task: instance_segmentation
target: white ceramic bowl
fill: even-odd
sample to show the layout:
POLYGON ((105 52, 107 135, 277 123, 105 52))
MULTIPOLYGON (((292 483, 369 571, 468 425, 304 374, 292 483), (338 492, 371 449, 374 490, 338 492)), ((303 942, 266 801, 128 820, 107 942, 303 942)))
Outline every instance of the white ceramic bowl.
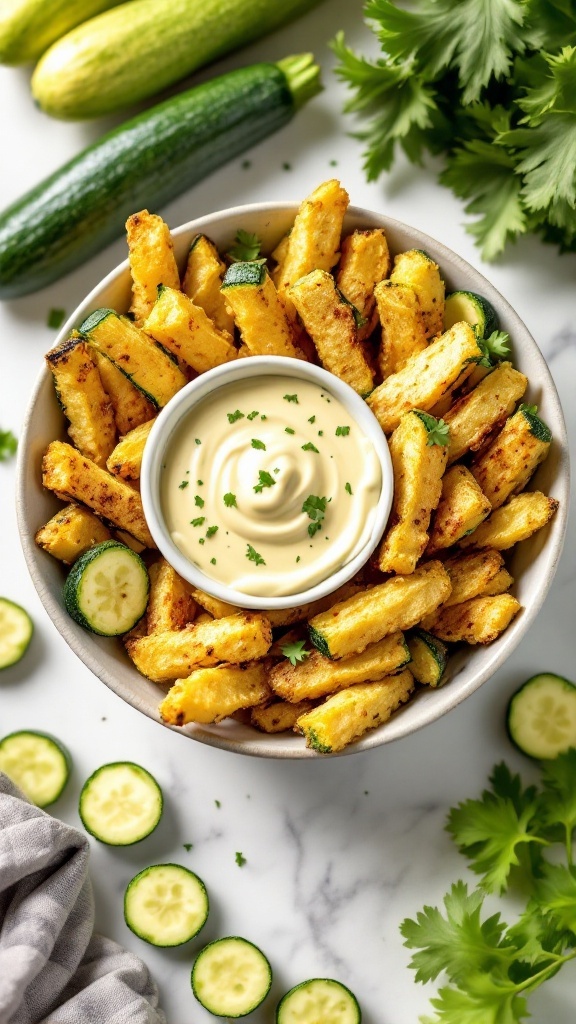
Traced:
POLYGON ((175 395, 158 416, 146 443, 140 478, 141 495, 146 519, 153 538, 159 550, 180 575, 194 586, 227 603, 251 609, 281 609, 300 606, 319 600, 338 589, 360 570, 375 549, 382 535, 389 516, 393 494, 393 471, 387 443, 379 423, 367 405, 351 387, 322 368, 295 358, 267 356, 256 356, 246 360, 236 360, 219 366, 198 376, 175 395), (255 596, 238 592, 206 574, 185 556, 174 542, 163 515, 161 495, 161 469, 174 432, 184 417, 218 388, 251 378, 270 375, 310 381, 334 396, 348 412, 372 444, 381 469, 382 485, 377 504, 373 511, 371 528, 367 541, 355 555, 330 577, 303 591, 276 597, 255 596))
MULTIPOLYGON (((440 689, 424 688, 385 724, 345 749, 344 754, 367 750, 414 732, 452 709, 487 680, 506 660, 534 621, 552 581, 560 557, 567 521, 569 482, 567 436, 556 389, 544 359, 530 333, 509 304, 483 276, 445 246, 416 229, 389 218, 358 208, 349 208, 345 229, 384 227, 393 254, 410 248, 425 249, 439 264, 449 290, 464 289, 484 294, 497 311, 502 329, 511 333, 515 365, 530 378, 528 399, 538 404, 540 413, 552 430, 554 441, 549 455, 530 484, 559 500, 561 506, 549 525, 514 550, 510 566, 516 582, 513 590, 524 608, 498 640, 486 647, 463 649, 450 658, 446 684, 440 689)), ((159 723, 157 707, 163 691, 136 671, 118 641, 98 637, 83 630, 65 612, 62 600, 63 567, 34 544, 34 534, 60 507, 58 500, 41 486, 41 458, 50 440, 66 437, 64 420, 55 398, 50 372, 43 367, 31 398, 19 448, 17 511, 21 539, 28 567, 40 598, 60 633, 86 666, 123 699, 159 723)), ((239 227, 256 233, 262 238, 265 251, 270 252, 293 222, 298 203, 248 205, 216 213, 179 227, 174 233, 176 257, 184 264, 191 239, 199 232, 205 233, 224 251, 230 246, 239 227)), ((319 757, 305 748, 303 739, 293 734, 267 736, 231 719, 216 726, 192 725, 179 730, 200 741, 239 753, 284 758, 319 757)), ((104 306, 123 311, 129 308, 131 283, 127 260, 112 272, 84 300, 65 325, 57 338, 59 342, 93 310, 104 306)))

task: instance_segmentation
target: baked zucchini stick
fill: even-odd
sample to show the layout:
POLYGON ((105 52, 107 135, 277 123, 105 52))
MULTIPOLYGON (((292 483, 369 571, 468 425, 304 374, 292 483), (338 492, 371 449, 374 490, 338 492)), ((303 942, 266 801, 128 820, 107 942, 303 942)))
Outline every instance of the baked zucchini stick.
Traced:
POLYGON ((218 330, 227 333, 232 337, 234 333, 234 319, 220 290, 226 267, 225 263, 221 260, 215 245, 205 235, 197 235, 191 243, 184 278, 182 284, 182 290, 196 306, 200 306, 214 323, 218 330))
POLYGON ((500 508, 495 510, 474 532, 459 542, 459 547, 490 547, 499 550, 506 550, 529 537, 547 524, 557 510, 559 503, 556 499, 549 497, 538 491, 524 492, 512 498, 500 508))
POLYGON ((392 282, 408 286, 413 289, 418 299, 422 314, 427 338, 430 339, 442 333, 444 329, 444 315, 445 287, 440 275, 439 267, 423 250, 412 249, 395 256, 393 271, 389 277, 392 282))
POLYGON ((398 425, 403 414, 412 409, 417 408, 429 412, 456 380, 472 370, 477 360, 483 357, 475 332, 471 326, 463 322, 455 325, 429 345, 426 349, 411 356, 402 369, 391 375, 371 393, 367 403, 378 419, 385 433, 391 433, 398 425))
POLYGON ((282 277, 283 266, 287 255, 290 235, 290 231, 283 235, 273 251, 270 258, 274 261, 275 265, 271 272, 271 277, 277 288, 282 277))
POLYGON ((337 292, 333 277, 324 270, 315 270, 299 280, 289 289, 289 295, 303 323, 315 346, 323 366, 348 384, 361 395, 369 394, 373 385, 373 374, 359 342, 354 310, 337 292))
POLYGON ((163 285, 179 289, 180 281, 171 235, 168 227, 160 216, 142 210, 129 217, 126 224, 130 268, 132 277, 132 300, 130 309, 139 325, 148 316, 156 300, 158 286, 163 285))
POLYGON ((35 537, 36 543, 54 557, 67 564, 71 564, 84 552, 97 544, 110 539, 111 535, 108 529, 93 513, 78 505, 71 504, 66 506, 54 516, 37 532, 35 537))
POLYGON ((147 609, 147 634, 180 630, 195 619, 197 606, 191 595, 191 587, 164 558, 149 567, 150 591, 147 609))
POLYGON ((444 417, 450 428, 450 440, 448 458, 449 465, 461 458, 466 452, 479 450, 495 429, 504 422, 513 410, 518 400, 523 396, 528 384, 527 378, 513 367, 508 361, 499 366, 479 383, 475 389, 455 403, 444 417))
POLYGON ((448 607, 454 604, 459 604, 488 592, 486 589, 501 571, 504 565, 504 559, 500 552, 493 549, 485 548, 480 550, 467 553, 460 553, 445 560, 443 564, 449 575, 452 586, 451 592, 442 607, 448 607))
POLYGON ((370 643, 374 643, 391 634, 414 626, 444 602, 450 593, 451 587, 449 576, 439 561, 431 561, 420 567, 410 575, 396 577, 374 587, 369 588, 310 620, 309 629, 312 644, 327 658, 338 659, 362 652, 370 643))
POLYGON ((134 481, 139 480, 143 455, 146 442, 155 420, 154 418, 137 427, 122 437, 108 458, 106 464, 109 472, 128 481, 134 481))
POLYGON ((85 341, 74 336, 50 351, 45 358, 53 377, 56 393, 64 414, 69 421, 68 433, 78 449, 99 466, 104 466, 114 446, 116 438, 116 429, 112 405, 105 390, 99 373, 85 341))
POLYGON ((510 594, 505 593, 495 596, 481 596, 460 604, 440 609, 429 626, 434 635, 447 642, 465 642, 473 645, 491 643, 505 630, 521 608, 520 602, 510 594))
POLYGON ((218 722, 239 710, 262 703, 270 698, 270 690, 266 681, 266 666, 260 662, 237 665, 222 665, 212 668, 200 668, 195 670, 186 678, 178 679, 159 706, 160 715, 167 724, 182 726, 191 722, 205 724, 218 722))
POLYGON ((155 548, 155 544, 149 530, 144 516, 140 494, 126 483, 110 474, 82 455, 74 448, 64 442, 54 441, 48 447, 42 462, 43 485, 64 499, 80 502, 90 508, 108 522, 130 534, 146 547, 155 548))
POLYGON ((389 275, 391 267, 391 261, 384 229, 355 230, 342 240, 340 261, 336 277, 336 283, 339 290, 356 309, 365 322, 358 330, 358 340, 363 340, 371 334, 377 322, 376 303, 374 292, 376 285, 389 275))
POLYGON ((374 291, 381 327, 381 341, 378 356, 378 364, 383 380, 402 369, 410 357, 427 348, 428 342, 423 315, 416 293, 406 285, 390 281, 383 281, 375 287, 374 291))
POLYGON ((232 310, 244 344, 253 355, 277 355, 295 358, 305 358, 293 342, 292 329, 283 304, 279 297, 274 284, 264 265, 256 261, 233 263, 226 272, 222 285, 222 292, 232 310))
POLYGON ((299 718, 297 722, 297 730, 304 734, 307 746, 320 753, 335 753, 361 737, 364 733, 388 720, 401 704, 407 701, 414 687, 414 680, 410 670, 405 670, 397 675, 388 677, 380 681, 355 685, 328 698, 325 703, 299 718))
POLYGON ((447 446, 440 442, 448 440, 447 432, 439 431, 439 423, 433 416, 413 410, 403 416, 399 425, 393 433, 389 444, 394 476, 394 497, 390 521, 391 525, 378 551, 377 561, 380 571, 407 575, 413 572, 428 543, 428 533, 430 518, 440 499, 443 475, 447 458, 447 446))
POLYGON ((180 366, 186 372, 191 370, 201 373, 236 358, 237 354, 232 337, 218 329, 200 306, 196 306, 184 293, 171 288, 161 287, 158 291, 158 298, 152 310, 143 325, 144 330, 177 358, 180 366))
POLYGON ((448 660, 448 649, 442 641, 424 629, 416 628, 407 637, 407 642, 411 658, 410 669, 416 681, 422 685, 427 685, 434 688, 440 685, 448 660))
POLYGON ((471 467, 473 475, 495 509, 503 505, 510 495, 522 491, 537 467, 547 456, 552 437, 550 430, 536 414, 536 408, 525 405, 521 405, 516 413, 507 420, 503 428, 489 448, 474 460, 471 467))
POLYGON ((184 375, 167 354, 155 344, 145 333, 124 317, 109 309, 98 309, 81 324, 81 331, 94 347, 110 358, 142 393, 157 407, 163 407, 187 382, 184 375))
MULTIPOLYGON (((268 610, 265 613, 273 628, 291 625, 302 621, 331 607, 335 602, 344 600, 365 588, 363 587, 350 581, 326 597, 305 605, 297 606, 292 608, 268 610)), ((198 589, 193 589, 192 594, 197 603, 206 610, 215 618, 219 618, 237 613, 243 610, 238 606, 234 606, 219 600, 198 589)))
POLYGON ((434 516, 426 553, 428 557, 455 544, 463 537, 474 530, 490 513, 492 506, 472 474, 467 468, 461 465, 455 465, 446 472, 442 481, 442 494, 434 516))
POLYGON ((496 595, 504 593, 508 591, 514 583, 514 579, 507 569, 502 568, 493 579, 482 591, 482 596, 496 595))
POLYGON ((125 435, 138 426, 152 419, 156 413, 156 408, 139 389, 134 386, 126 375, 106 356, 93 347, 89 346, 91 355, 98 369, 105 390, 112 404, 117 430, 120 436, 125 435))
POLYGON ((305 700, 296 704, 278 701, 266 706, 253 707, 250 718, 250 724, 265 733, 272 734, 283 732, 294 729, 298 718, 314 707, 314 702, 305 700))
POLYGON ((324 657, 317 651, 312 651, 305 660, 294 666, 287 659, 273 667, 270 677, 270 684, 277 695, 288 702, 299 702, 305 699, 316 699, 356 683, 378 680, 399 670, 411 659, 402 632, 397 632, 366 648, 362 653, 334 662, 324 657))
POLYGON ((248 612, 196 625, 192 624, 181 631, 166 631, 126 642, 126 646, 129 654, 137 668, 142 674, 157 682, 168 681, 188 676, 196 666, 210 667, 222 662, 237 664, 261 658, 268 652, 272 640, 270 622, 264 615, 248 612))

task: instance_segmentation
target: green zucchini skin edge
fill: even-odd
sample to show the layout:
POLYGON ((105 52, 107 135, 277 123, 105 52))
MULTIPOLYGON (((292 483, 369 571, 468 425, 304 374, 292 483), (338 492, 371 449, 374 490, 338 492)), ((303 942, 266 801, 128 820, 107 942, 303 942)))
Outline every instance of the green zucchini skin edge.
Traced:
POLYGON ((139 872, 131 879, 125 890, 123 903, 125 923, 130 930, 142 940, 158 948, 176 948, 185 944, 198 935, 206 923, 209 915, 210 907, 209 898, 205 883, 197 874, 184 866, 173 862, 165 862, 167 863, 150 865, 139 872), (134 924, 129 922, 129 916, 127 912, 127 905, 129 892, 131 888, 138 880, 158 867, 172 867, 184 871, 195 879, 202 891, 206 900, 206 916, 197 931, 179 943, 164 944, 153 942, 142 933, 134 924))
POLYGON ((263 263, 255 261, 239 261, 232 264, 226 271, 222 284, 221 290, 225 290, 233 287, 244 286, 258 286, 262 285, 266 277, 266 269, 263 263))
POLYGON ((92 633, 98 635, 109 636, 114 634, 101 633, 92 626, 79 607, 77 596, 77 591, 86 567, 106 550, 113 549, 129 550, 143 570, 148 583, 148 594, 149 592, 149 578, 147 569, 143 561, 137 553, 118 541, 112 539, 101 542, 80 555, 71 568, 65 581, 63 594, 66 611, 78 624, 92 633))
POLYGON ((525 405, 521 405, 518 411, 524 415, 529 425, 530 433, 538 440, 544 443, 550 443, 552 439, 552 434, 549 428, 539 416, 529 407, 525 405))
POLYGON ((133 846, 141 842, 154 832, 158 825, 162 817, 164 809, 164 796, 161 787, 153 775, 146 769, 134 762, 128 761, 119 761, 117 762, 110 762, 99 766, 86 780, 80 793, 78 805, 78 811, 80 819, 85 830, 99 842, 106 846, 113 846, 122 847, 133 846), (130 843, 112 843, 101 838, 87 823, 84 819, 82 812, 82 798, 85 791, 94 778, 104 769, 117 767, 118 766, 129 766, 134 768, 141 772, 150 778, 159 792, 160 798, 160 813, 156 824, 151 831, 130 843))
POLYGON ((324 657, 334 660, 332 656, 327 642, 323 634, 316 630, 313 626, 309 625, 308 629, 311 643, 324 657))
POLYGON ((158 209, 216 169, 287 123, 296 111, 299 97, 290 88, 289 71, 270 63, 261 63, 220 76, 159 104, 107 134, 10 206, 0 217, 0 298, 5 299, 36 291, 70 272, 121 234, 127 217, 137 209, 158 209))
POLYGON ((540 672, 531 677, 522 684, 511 696, 508 702, 505 715, 505 723, 506 733, 512 745, 525 757, 532 761, 543 760, 529 753, 525 748, 518 743, 513 733, 510 723, 511 716, 514 704, 517 698, 521 698, 522 693, 528 688, 537 680, 544 675, 557 680, 567 688, 571 688, 576 691, 576 685, 572 682, 564 677, 552 672, 540 672))
POLYGON ((63 782, 56 796, 49 803, 41 805, 43 808, 53 805, 61 796, 69 780, 72 770, 73 763, 70 753, 60 740, 56 739, 52 734, 47 733, 37 730, 24 729, 15 731, 4 736, 0 742, 0 748, 7 740, 22 736, 29 736, 40 737, 52 743, 59 751, 64 759, 66 772, 63 782))

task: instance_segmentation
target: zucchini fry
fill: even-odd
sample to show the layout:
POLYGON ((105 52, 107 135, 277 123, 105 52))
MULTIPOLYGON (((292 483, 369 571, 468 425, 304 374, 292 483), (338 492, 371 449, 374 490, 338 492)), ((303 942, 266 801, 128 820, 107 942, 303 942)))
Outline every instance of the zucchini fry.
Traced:
POLYGON ((315 704, 311 701, 303 700, 297 704, 287 703, 283 701, 277 701, 266 706, 254 707, 251 712, 250 723, 261 731, 270 734, 283 732, 294 729, 298 718, 312 709, 315 704))
POLYGON ((275 264, 271 272, 272 279, 277 288, 282 276, 284 262, 288 251, 290 231, 282 237, 271 254, 271 258, 275 264))
POLYGON ((294 703, 324 696, 357 683, 378 680, 399 670, 411 659, 402 632, 397 632, 373 644, 360 653, 335 663, 324 657, 317 651, 312 651, 305 660, 294 666, 286 659, 274 666, 270 675, 270 684, 277 695, 284 700, 294 703))
POLYGON ((180 282, 171 235, 168 227, 161 217, 143 210, 129 217, 126 224, 129 257, 132 279, 132 301, 130 309, 139 325, 149 314, 156 300, 158 286, 163 285, 179 289, 180 282))
POLYGON ((395 257, 393 270, 390 276, 392 282, 408 286, 413 289, 418 299, 422 314, 426 335, 429 340, 443 332, 445 291, 444 283, 441 278, 438 265, 422 250, 412 249, 399 254, 395 257))
POLYGON ((556 499, 549 497, 538 491, 524 492, 512 498, 504 505, 497 509, 471 534, 458 543, 461 548, 474 547, 490 547, 500 551, 505 550, 526 539, 546 525, 557 510, 559 503, 556 499))
POLYGON ((377 285, 374 292, 381 326, 381 341, 378 356, 378 364, 383 380, 402 369, 410 357, 427 348, 428 342, 423 315, 416 293, 409 286, 386 280, 377 285))
POLYGON ((472 472, 482 490, 490 500, 493 508, 500 508, 511 494, 522 491, 538 466, 547 456, 552 437, 550 430, 529 406, 521 405, 516 413, 507 420, 503 428, 491 445, 474 460, 471 467, 472 472))
POLYGON ((434 688, 439 686, 448 661, 448 649, 444 643, 435 636, 423 629, 415 628, 407 637, 407 642, 411 658, 410 669, 416 681, 422 685, 427 685, 434 688))
POLYGON ((417 624, 446 600, 451 590, 450 578, 440 562, 432 561, 421 566, 408 576, 398 576, 374 587, 369 588, 309 620, 309 630, 312 643, 326 658, 338 659, 362 652, 370 644, 378 641, 392 633, 405 630, 417 624))
POLYGON ((55 441, 49 445, 42 462, 43 485, 65 499, 83 503, 108 522, 132 535, 146 547, 156 548, 145 519, 140 494, 130 486, 99 467, 65 442, 55 441))
POLYGON ((46 360, 53 377, 56 393, 64 414, 69 421, 68 433, 76 447, 87 457, 100 466, 104 466, 114 446, 116 438, 116 429, 112 405, 105 390, 99 373, 85 341, 74 336, 47 353, 46 360))
POLYGON ((374 289, 390 273, 391 261, 384 229, 355 230, 342 240, 340 261, 336 277, 336 283, 339 290, 358 311, 365 323, 358 330, 358 339, 363 340, 371 334, 377 322, 374 289))
POLYGON ((159 712, 164 722, 171 725, 182 726, 191 722, 206 724, 218 722, 243 708, 252 707, 270 699, 270 690, 266 680, 266 668, 263 662, 253 662, 240 665, 220 665, 216 667, 195 669, 187 678, 177 680, 159 706, 159 712))
POLYGON ((509 594, 505 593, 495 596, 481 596, 460 604, 440 609, 429 626, 434 635, 447 642, 465 642, 473 645, 491 643, 505 630, 522 607, 516 598, 509 594))
POLYGON ((110 539, 111 535, 108 529, 93 513, 78 505, 70 504, 63 508, 54 516, 36 533, 35 540, 38 545, 54 557, 67 564, 71 564, 84 552, 97 544, 110 539))
POLYGON ((377 555, 377 561, 380 571, 407 575, 413 572, 428 543, 428 531, 432 512, 439 503, 442 487, 442 480, 447 458, 447 447, 430 441, 430 430, 438 425, 434 418, 415 411, 404 414, 390 441, 390 452, 394 475, 394 497, 390 521, 392 525, 385 536, 377 555))
POLYGON ((143 325, 144 330, 177 358, 180 366, 186 373, 190 370, 201 373, 236 358, 237 353, 231 336, 219 330, 209 318, 203 308, 194 304, 184 293, 174 289, 164 287, 159 289, 157 301, 143 325))
POLYGON ((112 404, 117 431, 120 436, 128 434, 131 430, 152 419, 157 412, 156 408, 139 389, 134 386, 126 375, 106 355, 89 345, 91 355, 98 369, 105 390, 112 404))
POLYGON ((166 631, 126 642, 126 648, 136 667, 141 673, 156 682, 168 681, 188 676, 196 666, 210 667, 222 662, 237 664, 262 658, 267 654, 272 638, 269 620, 262 614, 246 612, 242 614, 213 620, 199 625, 192 624, 179 631, 166 631))
MULTIPOLYGON (((267 610, 265 613, 273 628, 291 625, 302 621, 331 607, 335 602, 344 600, 365 588, 350 581, 326 597, 305 605, 284 609, 267 610)), ((221 601, 198 589, 193 589, 192 594, 197 603, 206 610, 215 618, 219 618, 241 612, 241 608, 221 601)))
POLYGON ((456 380, 471 371, 482 355, 474 330, 470 325, 463 322, 455 325, 429 345, 426 349, 411 356, 402 369, 391 375, 371 393, 367 401, 369 406, 377 417, 385 433, 391 433, 398 425, 403 414, 414 408, 429 412, 456 380))
POLYGON ((256 261, 233 263, 227 270, 222 285, 222 292, 232 310, 244 344, 252 355, 277 355, 295 358, 305 358, 293 342, 293 332, 284 306, 279 297, 274 284, 264 265, 256 261))
POLYGON ((106 465, 109 472, 127 481, 139 481, 143 455, 146 442, 155 420, 151 419, 137 427, 122 437, 107 460, 106 465))
POLYGON ((508 591, 514 583, 514 579, 506 568, 502 568, 487 586, 482 590, 482 596, 492 596, 504 593, 508 591))
POLYGON ((191 244, 181 290, 190 298, 194 305, 202 307, 219 331, 234 336, 234 318, 220 290, 226 266, 221 259, 213 242, 204 235, 196 235, 191 244))
POLYGON ((528 383, 527 378, 513 367, 509 362, 504 362, 478 384, 476 388, 456 402, 444 417, 450 428, 450 440, 448 458, 449 465, 461 458, 466 452, 479 450, 494 430, 506 420, 525 391, 528 383))
POLYGON ((197 606, 191 595, 191 587, 173 568, 163 557, 149 567, 150 591, 147 609, 147 633, 149 634, 180 630, 195 619, 197 606))
POLYGON ((492 506, 472 474, 467 468, 461 465, 455 465, 446 472, 442 481, 442 494, 434 516, 426 554, 432 556, 456 543, 467 534, 472 532, 490 513, 492 506))
POLYGON ((398 707, 407 701, 414 688, 414 677, 407 669, 397 675, 388 677, 378 682, 368 682, 350 687, 328 698, 325 703, 300 717, 297 722, 297 730, 303 733, 308 747, 320 753, 333 753, 341 750, 369 730, 387 721, 398 707))
POLYGON ((475 597, 489 593, 487 589, 501 571, 504 565, 504 560, 500 552, 489 548, 479 550, 468 553, 460 553, 445 560, 443 564, 449 575, 452 586, 451 592, 442 607, 448 607, 454 604, 460 604, 475 597))
POLYGON ((361 395, 369 394, 373 385, 373 375, 359 340, 353 308, 338 293, 332 276, 324 270, 315 270, 290 287, 288 294, 315 346, 323 366, 350 385, 361 395))

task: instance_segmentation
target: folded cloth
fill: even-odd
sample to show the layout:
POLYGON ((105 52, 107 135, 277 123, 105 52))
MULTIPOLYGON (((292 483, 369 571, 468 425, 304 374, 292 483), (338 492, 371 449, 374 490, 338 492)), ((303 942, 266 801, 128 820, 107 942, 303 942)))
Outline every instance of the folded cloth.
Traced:
POLYGON ((146 967, 139 959, 110 940, 93 934, 94 904, 88 873, 89 845, 86 836, 30 804, 6 776, 0 773, 0 1024, 166 1024, 166 1018, 158 1008, 158 991, 146 967))

